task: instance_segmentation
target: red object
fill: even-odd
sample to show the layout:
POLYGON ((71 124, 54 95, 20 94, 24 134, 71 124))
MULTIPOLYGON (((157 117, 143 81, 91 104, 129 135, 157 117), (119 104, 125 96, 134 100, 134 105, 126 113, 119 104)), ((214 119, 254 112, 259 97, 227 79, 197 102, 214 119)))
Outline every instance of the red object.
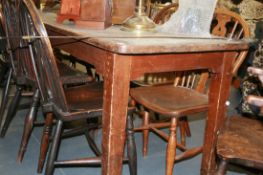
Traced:
POLYGON ((97 29, 104 29, 110 26, 111 26, 111 22, 112 18, 111 9, 112 8, 108 1, 109 0, 62 0, 61 3, 61 7, 57 17, 57 22, 61 23, 65 20, 67 19, 75 21, 75 25, 82 26, 86 28, 97 29))
POLYGON ((71 20, 75 21, 79 19, 80 15, 80 0, 61 0, 61 5, 60 10, 57 16, 57 22, 62 23, 63 21, 68 19, 71 20))

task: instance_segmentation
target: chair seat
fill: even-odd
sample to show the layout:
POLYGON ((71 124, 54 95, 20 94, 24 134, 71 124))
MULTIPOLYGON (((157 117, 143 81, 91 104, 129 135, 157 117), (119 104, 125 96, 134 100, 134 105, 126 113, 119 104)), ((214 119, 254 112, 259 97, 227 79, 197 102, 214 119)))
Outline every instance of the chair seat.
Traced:
MULTIPOLYGON (((102 115, 103 107, 103 82, 93 82, 80 86, 76 86, 68 88, 65 89, 65 93, 67 101, 69 108, 72 113, 77 112, 78 112, 77 115, 80 115, 80 112, 84 114, 80 116, 87 115, 87 117, 91 116, 95 116, 102 115), (92 112, 95 115, 91 115, 92 112)), ((75 120, 82 117, 69 118, 65 117, 64 120, 75 120)), ((131 113, 134 109, 134 107, 128 107, 128 113, 131 113)))
POLYGON ((218 137, 217 148, 217 152, 220 157, 225 158, 231 161, 236 163, 240 163, 246 166, 252 167, 256 167, 262 169, 263 169, 263 122, 257 120, 245 118, 245 117, 236 116, 234 117, 230 117, 218 137))
POLYGON ((208 99, 207 95, 198 92, 194 90, 188 88, 170 85, 165 86, 147 87, 143 87, 135 88, 131 89, 130 94, 133 99, 141 104, 147 108, 164 115, 178 116, 182 116, 190 114, 194 112, 199 112, 206 111, 208 107, 208 99))
POLYGON ((78 70, 74 69, 63 63, 59 61, 57 61, 57 64, 60 76, 61 76, 60 79, 62 80, 63 84, 78 84, 85 83, 89 82, 93 80, 93 78, 82 72, 78 70))
POLYGON ((91 83, 89 83, 85 85, 66 88, 65 91, 66 96, 68 105, 72 111, 84 111, 88 110, 92 111, 96 110, 98 111, 102 111, 103 99, 103 83, 95 82, 91 83))

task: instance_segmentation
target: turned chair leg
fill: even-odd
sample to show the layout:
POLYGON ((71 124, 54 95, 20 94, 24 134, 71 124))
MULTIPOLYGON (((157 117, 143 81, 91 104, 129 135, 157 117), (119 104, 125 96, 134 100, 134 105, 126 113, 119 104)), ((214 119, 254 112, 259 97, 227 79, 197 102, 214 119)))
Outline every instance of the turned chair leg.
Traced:
POLYGON ((60 137, 62 133, 62 129, 63 123, 60 119, 59 121, 58 119, 55 131, 55 136, 54 134, 53 141, 51 146, 51 150, 50 150, 48 159, 46 167, 45 175, 53 175, 55 166, 55 162, 57 158, 58 150, 60 141, 60 137))
POLYGON ((176 153, 176 149, 177 141, 176 134, 177 122, 177 118, 173 117, 172 116, 170 130, 170 134, 167 146, 166 153, 166 175, 172 175, 173 173, 174 164, 176 153))
POLYGON ((184 121, 180 119, 179 120, 179 124, 178 122, 180 130, 180 135, 181 143, 184 147, 186 144, 186 129, 184 123, 184 121))
POLYGON ((131 115, 128 115, 127 118, 127 153, 129 161, 129 165, 130 175, 137 175, 137 156, 136 145, 134 137, 134 131, 133 120, 131 115))
MULTIPOLYGON (((142 133, 143 133, 143 156, 147 156, 148 152, 148 148, 149 136, 149 129, 144 129, 142 133)), ((150 117, 149 112, 145 111, 144 110, 143 121, 143 126, 145 126, 149 125, 149 121, 150 117)))
POLYGON ((47 113, 46 115, 44 128, 43 129, 43 133, 41 141, 40 151, 38 165, 37 171, 38 173, 42 173, 43 168, 46 158, 47 153, 49 146, 50 140, 50 136, 52 131, 53 119, 53 114, 51 113, 47 113))
POLYGON ((18 86, 15 95, 11 103, 9 108, 8 109, 7 115, 3 125, 3 128, 2 128, 0 136, 3 138, 4 137, 11 122, 13 118, 14 117, 17 110, 17 108, 19 104, 22 92, 22 87, 18 86))
POLYGON ((86 139, 90 147, 95 154, 97 156, 101 156, 102 154, 101 152, 97 146, 94 140, 94 139, 90 133, 90 130, 88 129, 87 128, 84 132, 86 139))
POLYGON ((191 132, 189 124, 188 118, 189 117, 185 116, 181 118, 184 124, 185 132, 186 130, 186 135, 187 137, 191 137, 191 132))
POLYGON ((8 98, 10 87, 11 80, 12 74, 12 69, 10 68, 8 72, 8 74, 7 79, 2 92, 2 97, 0 109, 0 129, 2 124, 2 123, 5 110, 8 103, 8 98))
MULTIPOLYGON (((137 175, 137 155, 135 142, 134 135, 134 130, 132 117, 128 114, 127 121, 127 135, 126 140, 127 138, 127 152, 129 163, 130 174, 133 175, 137 175)), ((53 175, 55 167, 56 162, 57 158, 60 141, 60 139, 62 135, 62 130, 63 124, 62 120, 58 120, 57 123, 54 135, 53 140, 49 154, 47 163, 46 168, 45 175, 53 175)), ((92 150, 94 151, 97 156, 101 156, 101 153, 94 140, 90 134, 90 128, 92 128, 88 126, 84 131, 87 140, 92 150)), ((42 138, 41 149, 44 148, 47 150, 49 141, 49 136, 50 130, 48 133, 44 128, 44 133, 42 138)), ((45 127, 50 126, 52 126, 53 120, 52 113, 49 113, 46 118, 46 120, 45 127)), ((46 151, 40 150, 41 154, 46 155, 46 151)), ((39 174, 42 171, 38 171, 39 174)), ((43 158, 43 163, 44 163, 45 158, 44 160, 43 158)), ((43 168, 43 164, 42 166, 41 168, 43 168)))
POLYGON ((39 105, 39 91, 37 88, 34 94, 32 103, 29 111, 25 119, 24 124, 24 128, 21 142, 19 151, 17 160, 19 161, 17 162, 22 162, 24 155, 25 154, 28 143, 31 133, 33 129, 34 122, 36 118, 37 113, 39 105))
POLYGON ((220 161, 217 172, 216 171, 216 175, 225 175, 227 166, 227 163, 228 165, 227 161, 222 159, 221 161, 220 159, 220 161))

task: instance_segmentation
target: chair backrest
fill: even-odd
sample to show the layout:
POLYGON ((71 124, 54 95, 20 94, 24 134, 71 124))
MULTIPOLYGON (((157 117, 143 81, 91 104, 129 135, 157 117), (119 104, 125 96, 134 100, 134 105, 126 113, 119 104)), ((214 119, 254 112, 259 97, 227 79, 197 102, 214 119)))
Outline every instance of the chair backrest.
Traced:
MULTIPOLYGON (((200 92, 205 92, 206 88, 207 80, 209 76, 207 70, 196 70, 192 71, 187 71, 175 72, 174 75, 175 76, 174 83, 175 86, 182 86, 190 88, 195 89, 200 92)), ((153 20, 156 24, 162 24, 166 22, 170 17, 178 8, 178 3, 173 3, 169 5, 164 7, 163 8, 163 9, 159 11, 156 15, 153 20)))
MULTIPOLYGON (((211 32, 213 35, 225 37, 232 39, 236 39, 247 38, 250 36, 249 28, 245 21, 237 13, 224 9, 217 8, 215 11, 214 18, 211 25, 211 32)), ((202 71, 204 72, 199 72, 199 76, 196 72, 188 71, 182 72, 177 72, 177 76, 175 80, 175 85, 184 86, 194 88, 200 92, 204 92, 208 78, 209 77, 208 72, 202 71)), ((158 24, 162 24, 166 22, 174 12, 176 12, 178 5, 177 3, 173 3, 161 9, 154 19, 153 18, 154 22, 158 24)), ((232 73, 235 77, 239 68, 243 62, 247 55, 247 51, 243 51, 237 54, 236 59, 233 66, 232 73)))
MULTIPOLYGON (((2 8, 0 8, 0 36, 4 38, 5 37, 6 37, 4 28, 3 24, 2 20, 3 22, 3 17, 2 8)), ((5 39, 0 39, 0 50, 1 54, 4 52, 6 52, 6 44, 7 44, 5 39)))
POLYGON ((7 53, 6 61, 10 63, 12 65, 14 74, 16 75, 17 73, 17 69, 14 58, 14 52, 19 46, 19 42, 15 42, 15 38, 11 38, 8 36, 12 35, 14 36, 16 32, 15 33, 15 29, 18 29, 17 25, 17 21, 14 14, 13 15, 14 11, 12 9, 11 11, 13 5, 8 1, 4 0, 1 0, 0 14, 1 32, 1 36, 4 38, 0 41, 4 41, 5 43, 5 48, 3 48, 7 53))
POLYGON ((8 41, 10 45, 8 49, 18 49, 20 45, 20 39, 13 36, 18 36, 20 32, 19 29, 19 22, 17 16, 18 15, 16 11, 17 2, 16 1, 6 0, 1 0, 1 12, 2 10, 1 25, 3 26, 4 32, 7 38, 7 43, 8 41))
POLYGON ((31 62, 32 62, 37 83, 42 96, 42 100, 46 103, 50 102, 54 104, 54 107, 58 108, 62 112, 67 112, 68 109, 65 96, 64 91, 58 70, 55 57, 53 52, 49 38, 43 23, 42 22, 36 8, 34 4, 31 0, 21 0, 19 6, 19 10, 18 8, 20 23, 21 27, 23 36, 27 36, 27 41, 29 45, 29 49, 31 58, 31 62))
POLYGON ((157 24, 162 24, 166 22, 170 17, 178 8, 179 4, 178 6, 178 3, 173 3, 171 4, 167 6, 166 6, 157 13, 153 19, 153 21, 157 24))
MULTIPOLYGON (((236 39, 249 38, 250 34, 249 27, 245 20, 238 14, 229 10, 220 8, 216 8, 214 16, 214 20, 212 22, 211 28, 211 32, 213 35, 225 37, 231 39, 236 39)), ((247 51, 243 51, 236 55, 237 56, 233 66, 232 73, 235 77, 239 68, 245 59, 247 54, 247 51)))
MULTIPOLYGON (((149 18, 154 19, 158 14, 158 16, 160 15, 159 12, 168 7, 169 5, 170 7, 170 3, 168 6, 166 3, 154 2, 148 1, 146 6, 147 10, 146 12, 149 18)), ((178 5, 173 8, 169 8, 169 10, 167 11, 164 12, 170 14, 171 14, 177 9, 178 5)), ((165 18, 160 17, 161 20, 165 20, 165 18)), ((177 3, 173 3, 172 5, 176 4, 177 3)), ((167 18, 169 17, 167 16, 166 16, 167 18)))
MULTIPOLYGON (((0 39, 0 56, 1 54, 0 61, 0 83, 2 83, 4 79, 8 69, 7 59, 6 40, 4 39, 0 39)), ((1 7, 0 9, 0 35, 1 37, 5 37, 7 35, 5 35, 3 26, 1 21, 2 21, 3 16, 1 7)))
POLYGON ((36 79, 35 78, 32 68, 32 65, 30 68, 30 58, 29 53, 26 48, 29 46, 18 37, 21 33, 19 21, 18 16, 18 14, 16 10, 18 2, 17 1, 5 0, 1 0, 1 9, 0 22, 3 30, 2 33, 4 35, 6 44, 6 50, 8 59, 7 60, 8 63, 11 64, 13 71, 13 78, 20 82, 28 80, 32 82, 36 79))
MULTIPOLYGON (((211 26, 211 32, 213 35, 225 37, 231 39, 236 39, 249 38, 250 34, 249 27, 245 20, 238 14, 229 10, 221 8, 216 8, 215 11, 213 20, 211 26)), ((165 7, 155 16, 154 21, 154 22, 158 24, 162 24, 167 21, 170 17, 172 13, 176 11, 178 7, 178 3, 173 3, 165 7)), ((247 51, 241 51, 237 56, 233 67, 232 74, 236 75, 239 68, 245 59, 247 54, 247 51)))

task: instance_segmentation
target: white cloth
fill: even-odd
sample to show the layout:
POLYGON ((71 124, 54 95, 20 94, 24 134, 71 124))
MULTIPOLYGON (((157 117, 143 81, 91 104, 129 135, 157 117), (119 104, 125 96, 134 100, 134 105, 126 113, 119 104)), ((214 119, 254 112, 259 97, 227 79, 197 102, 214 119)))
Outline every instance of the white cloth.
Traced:
POLYGON ((173 14, 167 22, 160 26, 159 26, 157 30, 161 32, 168 33, 185 36, 200 37, 210 37, 210 28, 217 0, 179 0, 179 7, 177 11, 173 14))

